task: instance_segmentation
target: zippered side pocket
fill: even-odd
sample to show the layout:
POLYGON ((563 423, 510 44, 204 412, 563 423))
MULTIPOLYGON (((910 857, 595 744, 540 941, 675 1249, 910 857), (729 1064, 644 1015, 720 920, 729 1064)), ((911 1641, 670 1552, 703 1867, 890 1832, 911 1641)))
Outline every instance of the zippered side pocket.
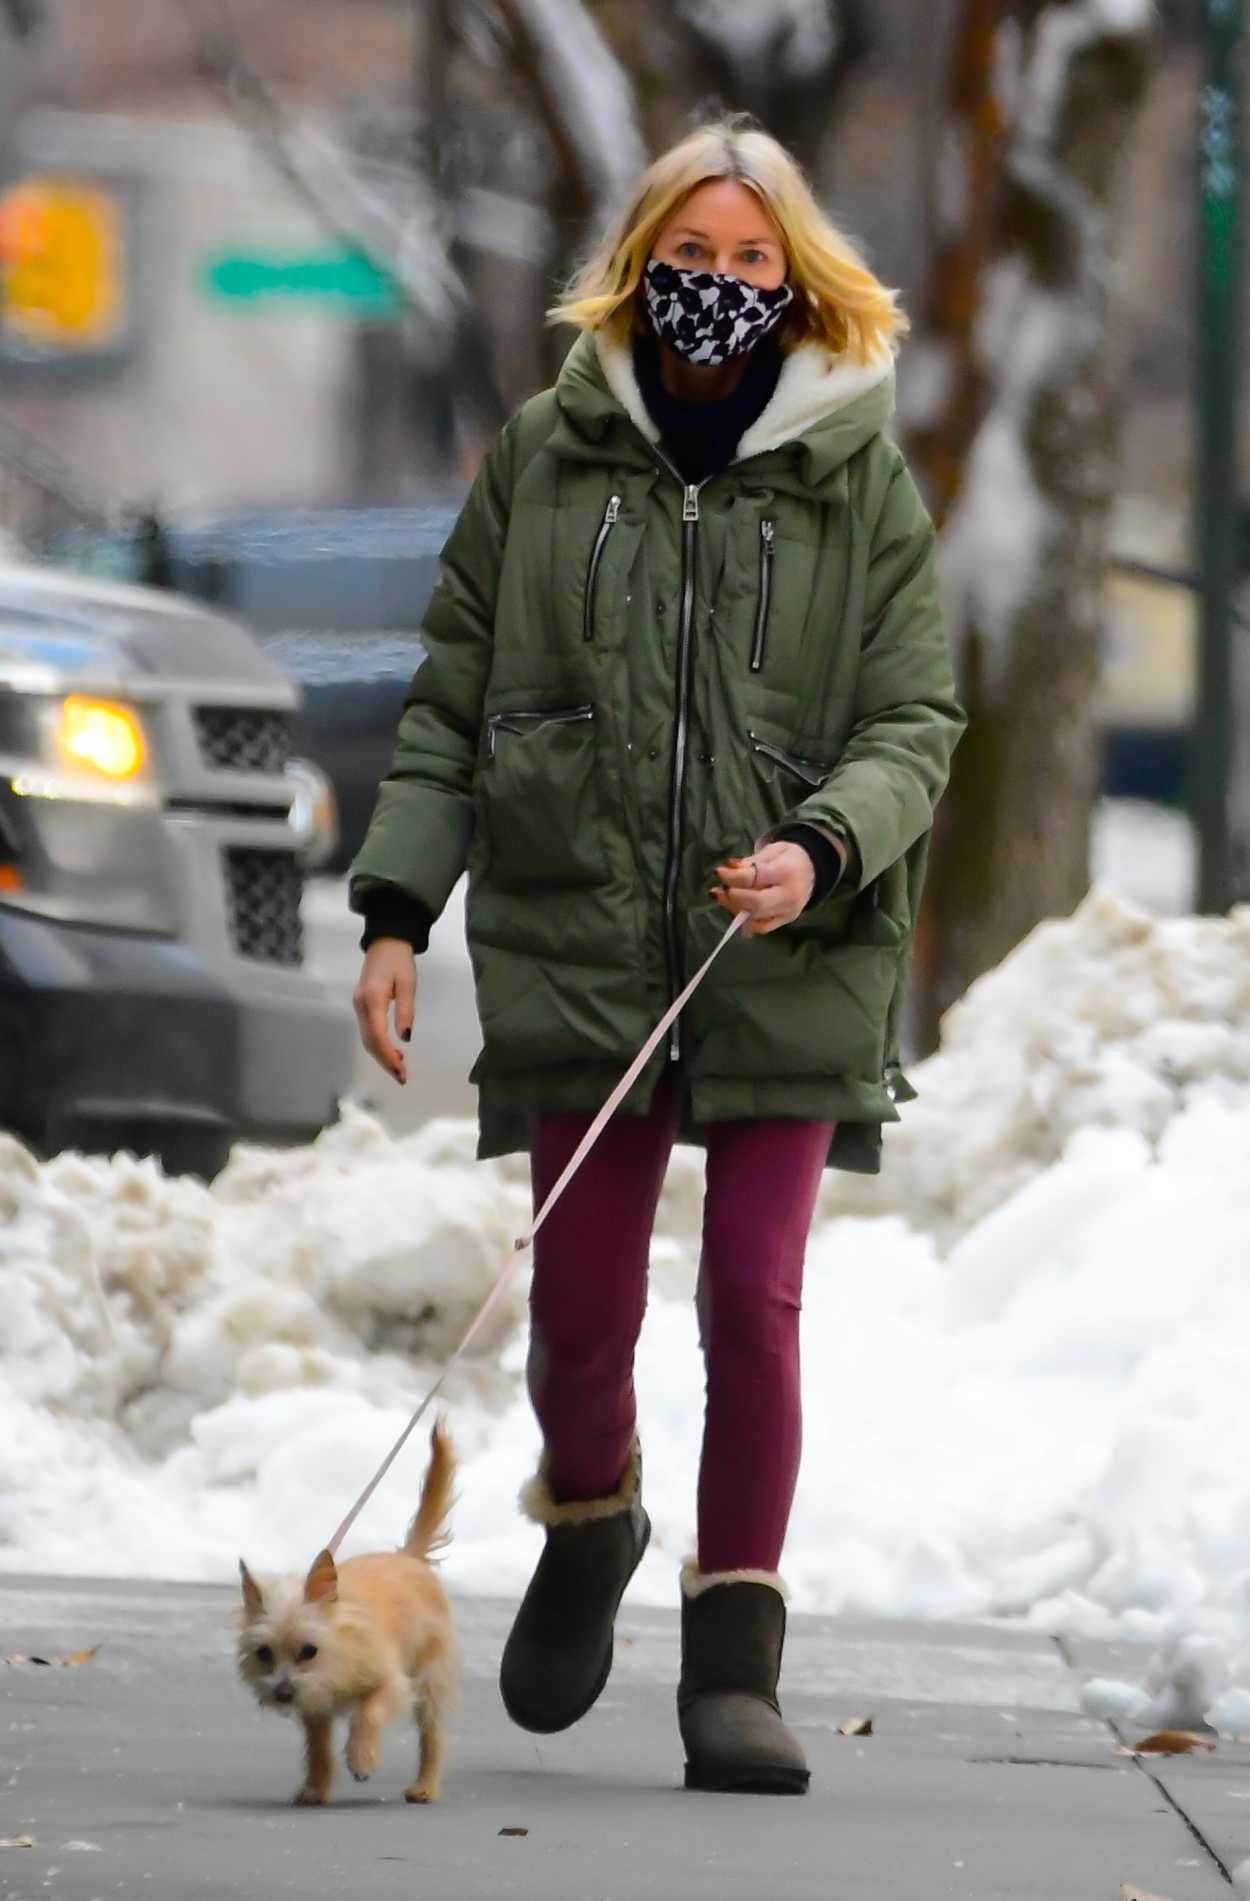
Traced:
POLYGON ((814 788, 818 788, 826 782, 833 770, 832 766, 819 761, 801 758, 770 742, 759 738, 754 731, 748 731, 748 737, 753 749, 783 766, 814 788))
POLYGON ((772 576, 775 553, 775 528, 772 519, 763 519, 760 524, 760 567, 756 617, 750 662, 752 672, 760 671, 763 664, 772 590, 772 576))
POLYGON ((599 570, 609 536, 619 518, 622 498, 614 493, 609 499, 592 550, 583 605, 583 640, 590 643, 594 635, 595 613, 595 603, 599 570))
POLYGON ((478 808, 484 839, 482 874, 492 890, 518 892, 558 891, 600 885, 611 876, 611 855, 605 833, 604 800, 597 754, 595 705, 585 703, 547 708, 518 708, 497 711, 486 719, 486 749, 478 780, 478 808))
POLYGON ((557 710, 522 710, 514 709, 489 716, 487 723, 487 750, 491 759, 495 757, 499 732, 508 732, 519 738, 536 731, 542 726, 552 724, 567 724, 594 719, 594 706, 588 703, 573 708, 557 710))

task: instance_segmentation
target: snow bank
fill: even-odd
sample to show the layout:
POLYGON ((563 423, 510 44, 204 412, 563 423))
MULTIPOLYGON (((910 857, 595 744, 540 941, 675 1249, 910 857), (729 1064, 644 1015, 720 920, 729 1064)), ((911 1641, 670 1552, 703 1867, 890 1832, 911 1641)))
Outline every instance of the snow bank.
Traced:
MULTIPOLYGON (((828 1177, 811 1246, 804 1317, 808 1446, 786 1566, 799 1606, 941 1616, 1020 1615, 1042 1626, 1151 1637, 1166 1648, 1139 1704, 1190 1695, 1232 1728, 1250 1721, 1250 1430, 1244 1398, 1250 1332, 1250 911, 1227 920, 1151 919, 1104 895, 1035 935, 950 1015, 943 1051, 916 1074, 924 1093, 891 1136, 880 1182, 828 1177)), ((228 1578, 240 1551, 259 1567, 306 1563, 369 1474, 525 1224, 524 1164, 473 1164, 469 1125, 441 1122, 400 1141, 353 1113, 312 1147, 280 1155, 244 1148, 212 1190, 164 1179, 152 1164, 65 1158, 40 1168, 13 1142, 0 1144, 0 1346, 6 1377, 0 1392, 0 1561, 13 1568, 228 1578)), ((697 1152, 677 1151, 661 1208, 638 1382, 656 1539, 639 1578, 640 1597, 670 1603, 691 1534, 701 1392, 690 1300, 702 1183, 697 1152)), ((450 1414, 464 1464, 449 1577, 463 1588, 517 1592, 537 1545, 513 1504, 537 1448, 522 1389, 524 1286, 518 1285, 485 1343, 450 1383, 450 1414)), ((371 1504, 349 1546, 395 1540, 415 1500, 422 1460, 414 1446, 371 1504)))
POLYGON ((887 1136, 887 1166, 880 1182, 828 1177, 825 1207, 880 1215, 894 1210, 945 1247, 970 1233, 1014 1195, 1047 1184, 1075 1138, 1102 1130, 1127 1132, 1141 1139, 1155 1164, 1195 1116, 1228 1116, 1232 1127, 1250 1102, 1250 907, 1227 919, 1155 918, 1107 893, 1094 894, 1072 920, 1043 924, 996 970, 980 980, 944 1018, 941 1050, 916 1073, 922 1097, 887 1136))

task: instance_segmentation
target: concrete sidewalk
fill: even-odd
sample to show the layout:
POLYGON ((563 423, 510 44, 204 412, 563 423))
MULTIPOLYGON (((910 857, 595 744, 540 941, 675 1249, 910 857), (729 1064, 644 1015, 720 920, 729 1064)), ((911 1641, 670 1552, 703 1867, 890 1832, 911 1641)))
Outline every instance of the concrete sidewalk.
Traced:
MULTIPOLYGON (((457 1901, 514 1896, 589 1901, 754 1896, 776 1901, 871 1897, 886 1901, 1115 1901, 1125 1884, 1174 1901, 1230 1895, 1226 1871, 1250 1853, 1250 1748, 1144 1767, 1116 1755, 1108 1728, 1077 1715, 1077 1676, 1048 1639, 999 1629, 794 1618, 787 1656, 786 1709, 811 1755, 814 1788, 804 1800, 687 1795, 680 1788, 681 1761, 673 1713, 677 1622, 663 1613, 625 1613, 614 1679, 591 1717, 565 1736, 536 1740, 507 1724, 493 1682, 510 1606, 458 1601, 467 1680, 444 1801, 425 1811, 402 1803, 414 1745, 405 1727, 390 1731, 381 1773, 363 1788, 342 1772, 332 1809, 294 1810, 299 1730, 254 1708, 231 1674, 229 1622, 234 1596, 221 1588, 0 1578, 0 1653, 56 1655, 100 1642, 100 1655, 77 1670, 1 1665, 0 1836, 32 1835, 33 1849, 0 1849, 0 1901, 301 1896, 457 1901), (875 1718, 873 1737, 843 1738, 837 1725, 859 1714, 875 1718)), ((1083 1672, 1140 1673, 1144 1656, 1077 1645, 1074 1666, 1083 1672)))

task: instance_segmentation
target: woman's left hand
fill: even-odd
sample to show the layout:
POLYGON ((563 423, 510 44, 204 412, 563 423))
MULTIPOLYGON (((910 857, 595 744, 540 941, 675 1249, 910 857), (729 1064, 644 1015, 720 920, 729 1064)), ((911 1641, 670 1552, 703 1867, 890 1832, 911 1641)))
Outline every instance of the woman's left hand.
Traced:
POLYGON ((783 840, 764 845, 748 858, 731 860, 715 869, 720 882, 710 893, 726 912, 747 914, 744 936, 767 934, 795 920, 805 908, 815 883, 815 869, 812 859, 800 844, 783 840))

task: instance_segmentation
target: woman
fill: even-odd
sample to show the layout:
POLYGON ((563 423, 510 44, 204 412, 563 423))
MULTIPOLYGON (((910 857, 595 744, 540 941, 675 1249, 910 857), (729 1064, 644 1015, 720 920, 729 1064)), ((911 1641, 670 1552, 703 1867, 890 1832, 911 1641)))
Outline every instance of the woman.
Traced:
POLYGON ((500 1684, 509 1714, 529 1730, 557 1731, 585 1715, 608 1680, 616 1609, 647 1544, 631 1376, 657 1198, 675 1138, 706 1145, 707 1175, 698 1302, 707 1384, 696 1559, 684 1570, 679 1716, 689 1787, 800 1792, 809 1770, 776 1704, 786 1602, 778 1568, 801 1450, 798 1321, 805 1242, 824 1165, 876 1171, 882 1126, 911 1092, 898 1068, 897 1023, 928 834, 961 724, 934 586, 931 525, 885 429, 892 410, 894 346, 905 325, 893 299, 825 219, 784 148, 736 122, 699 129, 650 167, 626 213, 553 314, 583 330, 552 389, 527 402, 490 452, 448 543, 396 749, 350 888, 367 952, 355 1002, 366 1047, 398 1080, 412 1024, 416 952, 467 864, 469 938, 482 1031, 479 1156, 529 1149, 536 1207, 644 1037, 739 910, 747 917, 555 1207, 535 1242, 529 1386, 545 1449, 522 1503, 547 1538, 505 1651, 500 1684))

